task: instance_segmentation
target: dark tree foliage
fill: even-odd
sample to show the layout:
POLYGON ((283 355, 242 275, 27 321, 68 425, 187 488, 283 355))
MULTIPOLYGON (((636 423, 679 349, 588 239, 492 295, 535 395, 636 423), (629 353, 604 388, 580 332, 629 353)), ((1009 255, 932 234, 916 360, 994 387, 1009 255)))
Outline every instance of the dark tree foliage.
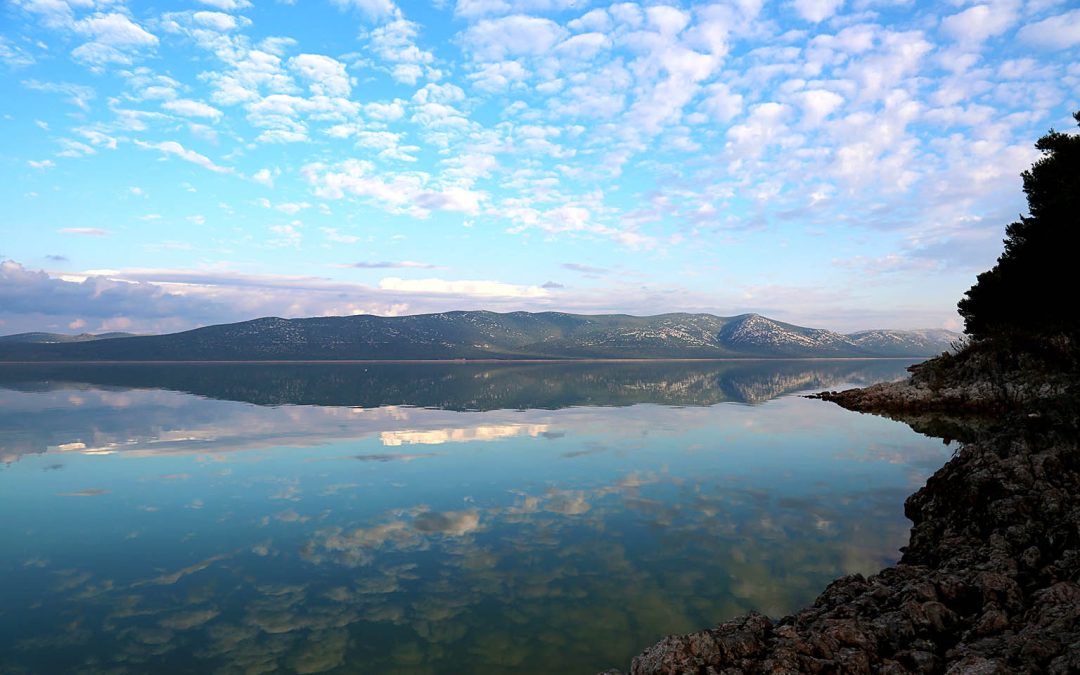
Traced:
MULTIPOLYGON (((1076 245, 1080 240, 1080 135, 1068 135, 1051 130, 1034 144, 1044 154, 1022 176, 1030 215, 1007 226, 1004 251, 992 269, 979 275, 958 305, 959 312, 964 318, 967 333, 975 340, 999 335, 1064 333, 1077 334, 1080 330, 1080 314, 1077 310, 1077 292, 1080 288, 1080 252, 1076 245)), ((1080 110, 1073 116, 1080 124, 1080 110)))

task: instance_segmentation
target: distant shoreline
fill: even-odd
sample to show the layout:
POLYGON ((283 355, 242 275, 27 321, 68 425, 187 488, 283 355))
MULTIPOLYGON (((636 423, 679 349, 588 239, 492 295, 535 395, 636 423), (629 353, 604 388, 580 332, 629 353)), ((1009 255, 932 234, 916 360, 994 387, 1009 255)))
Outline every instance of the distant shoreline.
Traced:
POLYGON ((27 366, 44 365, 319 365, 324 364, 367 365, 383 364, 400 365, 471 365, 552 364, 645 363, 702 363, 725 362, 776 362, 799 361, 831 362, 836 361, 912 361, 929 358, 933 356, 903 356, 899 357, 740 357, 718 358, 605 358, 561 359, 357 359, 289 360, 46 360, 24 361, 0 361, 0 366, 11 365, 27 366))

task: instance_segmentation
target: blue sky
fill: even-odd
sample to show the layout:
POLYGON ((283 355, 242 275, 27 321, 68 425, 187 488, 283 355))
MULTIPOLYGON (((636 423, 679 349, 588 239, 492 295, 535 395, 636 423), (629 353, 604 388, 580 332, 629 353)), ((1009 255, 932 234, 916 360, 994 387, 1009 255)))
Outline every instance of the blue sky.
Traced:
POLYGON ((466 0, 396 4, 391 0, 200 0, 148 3, 113 0, 7 0, 0 10, 0 77, 3 85, 0 200, 0 331, 165 331, 268 315, 402 314, 459 309, 656 313, 671 311, 756 312, 800 324, 844 330, 959 326, 954 303, 1000 252, 1004 226, 1025 209, 1019 174, 1037 157, 1031 143, 1048 129, 1070 130, 1080 94, 1080 9, 1066 0, 919 3, 876 0, 741 0, 711 4, 600 3, 583 0, 466 0))

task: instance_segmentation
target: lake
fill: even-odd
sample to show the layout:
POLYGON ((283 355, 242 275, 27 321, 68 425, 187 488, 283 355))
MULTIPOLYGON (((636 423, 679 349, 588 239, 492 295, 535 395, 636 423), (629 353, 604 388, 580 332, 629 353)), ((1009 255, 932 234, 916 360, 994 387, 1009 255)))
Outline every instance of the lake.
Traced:
POLYGON ((798 394, 901 378, 910 362, 885 360, 582 364, 0 365, 0 673, 322 673, 588 673, 627 665, 633 656, 667 633, 699 630, 753 608, 777 617, 810 603, 837 575, 875 572, 896 561, 909 533, 902 501, 951 456, 952 448, 891 420, 852 413, 798 394))

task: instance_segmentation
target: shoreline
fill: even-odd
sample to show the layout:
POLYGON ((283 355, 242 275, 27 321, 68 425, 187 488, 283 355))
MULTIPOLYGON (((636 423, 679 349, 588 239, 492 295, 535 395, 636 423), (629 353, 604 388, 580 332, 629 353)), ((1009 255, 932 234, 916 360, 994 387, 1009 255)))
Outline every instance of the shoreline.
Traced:
POLYGON ((868 578, 853 574, 833 581, 809 607, 775 620, 753 611, 697 633, 667 636, 632 659, 630 675, 773 673, 940 673, 975 675, 1080 672, 1080 436, 1080 405, 1075 398, 1055 393, 1042 399, 1036 395, 1002 402, 999 391, 973 385, 956 387, 957 396, 934 396, 911 380, 813 396, 857 412, 879 414, 907 423, 918 432, 963 439, 957 453, 904 502, 905 514, 914 524, 899 561, 868 578))

